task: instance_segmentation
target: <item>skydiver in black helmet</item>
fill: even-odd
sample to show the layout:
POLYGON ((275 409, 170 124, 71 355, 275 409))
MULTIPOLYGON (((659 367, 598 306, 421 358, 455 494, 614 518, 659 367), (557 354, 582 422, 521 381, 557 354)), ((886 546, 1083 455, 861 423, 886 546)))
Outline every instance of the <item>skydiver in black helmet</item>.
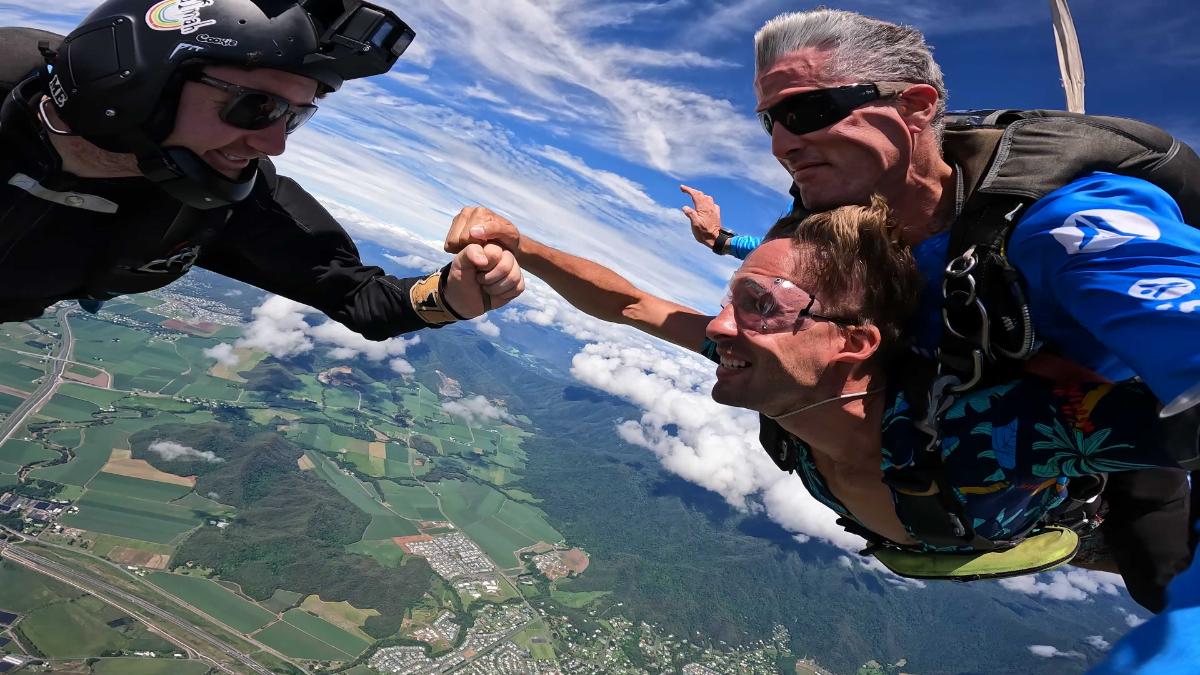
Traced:
POLYGON ((525 286, 513 255, 492 244, 459 253, 449 265, 423 278, 399 279, 363 263, 353 242, 336 220, 292 179, 277 175, 268 157, 283 153, 288 135, 314 115, 316 98, 339 89, 345 80, 386 73, 413 40, 414 32, 390 10, 358 0, 111 0, 100 5, 66 38, 33 29, 0 29, 0 304, 0 321, 30 320, 59 300, 78 299, 87 308, 116 296, 164 287, 196 265, 312 306, 373 341, 477 316, 514 298, 525 286))

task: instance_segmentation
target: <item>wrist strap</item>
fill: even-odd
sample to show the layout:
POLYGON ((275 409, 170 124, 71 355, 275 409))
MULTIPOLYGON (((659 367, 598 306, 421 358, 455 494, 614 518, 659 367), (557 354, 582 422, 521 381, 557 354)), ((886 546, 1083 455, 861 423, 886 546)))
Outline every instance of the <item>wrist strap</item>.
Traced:
POLYGON ((719 255, 725 255, 725 247, 729 239, 737 235, 734 232, 721 228, 712 246, 712 250, 719 255))
POLYGON ((445 298, 444 289, 449 273, 449 264, 440 270, 429 275, 419 280, 410 288, 409 295, 412 306, 417 315, 427 324, 433 326, 439 326, 465 319, 451 308, 445 298))

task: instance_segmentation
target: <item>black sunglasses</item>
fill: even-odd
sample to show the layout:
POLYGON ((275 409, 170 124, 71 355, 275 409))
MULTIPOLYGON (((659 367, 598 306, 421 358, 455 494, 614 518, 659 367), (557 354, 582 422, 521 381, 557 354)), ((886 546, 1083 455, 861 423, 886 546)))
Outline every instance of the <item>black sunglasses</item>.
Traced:
POLYGON ((767 135, 771 135, 775 124, 780 123, 792 134, 801 135, 822 129, 834 124, 849 116, 854 109, 871 101, 895 97, 914 83, 904 82, 881 82, 849 85, 810 91, 793 95, 757 114, 767 135))
POLYGON ((318 109, 316 105, 306 104, 297 105, 280 96, 268 92, 244 87, 205 75, 201 74, 192 79, 197 82, 220 90, 233 95, 224 105, 219 115, 222 121, 237 128, 248 130, 260 130, 270 127, 281 118, 286 117, 285 127, 286 133, 290 134, 311 119, 318 109))

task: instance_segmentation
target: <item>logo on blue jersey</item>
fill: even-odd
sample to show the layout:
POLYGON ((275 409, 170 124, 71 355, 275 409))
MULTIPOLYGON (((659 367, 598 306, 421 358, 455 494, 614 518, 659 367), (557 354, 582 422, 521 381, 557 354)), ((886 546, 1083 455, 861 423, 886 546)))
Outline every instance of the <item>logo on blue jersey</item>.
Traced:
POLYGON ((1196 290, 1196 285, 1192 280, 1176 277, 1141 279, 1131 286, 1128 292, 1130 296, 1147 300, 1166 301, 1181 298, 1196 290))
POLYGON ((1159 228, 1147 218, 1133 212, 1109 209, 1092 209, 1074 213, 1065 220, 1062 226, 1051 230, 1051 234, 1065 249, 1069 255, 1109 251, 1137 238, 1152 240, 1159 240, 1161 233, 1159 228))

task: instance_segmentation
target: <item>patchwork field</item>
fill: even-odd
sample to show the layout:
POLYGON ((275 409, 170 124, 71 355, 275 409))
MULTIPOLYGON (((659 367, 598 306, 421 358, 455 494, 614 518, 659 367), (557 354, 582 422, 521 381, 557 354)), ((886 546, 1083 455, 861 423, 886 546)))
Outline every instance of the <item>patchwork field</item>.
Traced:
POLYGON ((424 487, 402 486, 390 481, 379 481, 377 485, 381 488, 385 500, 392 510, 401 515, 416 520, 440 520, 445 518, 438 505, 437 498, 424 487))
POLYGON ((63 394, 64 385, 38 413, 39 417, 47 419, 60 420, 71 422, 84 422, 94 420, 94 415, 99 412, 99 407, 91 402, 63 394))
POLYGON ((108 462, 114 448, 128 448, 128 434, 114 425, 93 426, 83 430, 83 443, 73 450, 76 455, 69 463, 32 471, 33 477, 65 484, 83 486, 108 462))
POLYGON ((47 448, 40 443, 22 440, 15 438, 11 438, 0 447, 0 461, 20 467, 39 461, 47 461, 58 457, 59 453, 47 448))
POLYGON ((353 656, 319 640, 286 621, 279 621, 253 635, 254 639, 267 645, 292 658, 311 660, 351 660, 353 656))
POLYGON ((371 641, 350 633, 337 626, 302 609, 292 609, 284 614, 284 620, 308 634, 325 643, 339 650, 352 656, 359 654, 368 647, 371 641))
MULTIPOLYGON (((141 500, 165 502, 171 502, 191 492, 194 481, 164 473, 160 475, 172 477, 172 482, 164 482, 156 480, 148 480, 123 474, 100 472, 87 485, 89 492, 106 492, 141 500)), ((106 464, 105 471, 110 470, 106 464)))
POLYGON ((465 532, 504 568, 519 564, 514 551, 533 545, 540 541, 551 543, 562 541, 564 537, 547 523, 545 517, 534 507, 508 499, 504 494, 488 486, 469 481, 441 481, 437 485, 443 509, 449 518, 465 532))
POLYGON ((90 490, 75 504, 80 509, 78 513, 63 517, 62 522, 64 526, 163 544, 170 544, 187 531, 203 523, 190 509, 160 502, 137 499, 118 494, 90 490))
POLYGON ((19 631, 41 652, 50 658, 81 658, 112 650, 171 651, 173 646, 118 610, 91 596, 85 596, 67 602, 57 603, 34 611, 19 622, 19 631))
MULTIPOLYGON (((195 484, 195 478, 176 475, 159 470, 143 459, 132 459, 132 450, 124 448, 114 448, 109 460, 102 468, 102 472, 96 477, 117 475, 134 479, 141 479, 145 482, 153 482, 161 484, 168 484, 184 488, 175 498, 187 493, 195 484)), ((89 486, 94 488, 95 478, 89 486)))
POLYGON ((223 623, 243 633, 250 633, 268 624, 276 618, 271 612, 237 595, 212 581, 202 578, 160 572, 149 575, 149 581, 223 623))
POLYGON ((322 601, 319 596, 311 595, 304 599, 300 608, 315 615, 367 642, 375 641, 360 630, 369 617, 380 615, 376 609, 358 609, 346 601, 331 603, 322 601))

